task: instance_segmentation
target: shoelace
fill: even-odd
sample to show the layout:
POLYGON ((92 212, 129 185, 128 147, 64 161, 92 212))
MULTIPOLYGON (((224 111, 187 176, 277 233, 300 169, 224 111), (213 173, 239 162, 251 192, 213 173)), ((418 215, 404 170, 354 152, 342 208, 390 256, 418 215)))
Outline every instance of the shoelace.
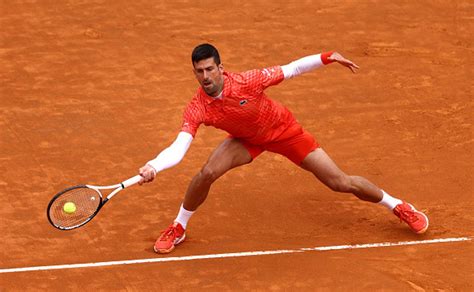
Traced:
POLYGON ((411 210, 399 210, 399 212, 400 216, 399 216, 401 221, 404 220, 410 223, 412 223, 418 220, 418 218, 415 214, 415 211, 411 210))
POLYGON ((160 236, 160 241, 167 241, 168 239, 168 238, 172 237, 176 238, 177 236, 177 228, 173 226, 172 226, 170 227, 169 227, 165 230, 162 231, 163 236, 160 236))

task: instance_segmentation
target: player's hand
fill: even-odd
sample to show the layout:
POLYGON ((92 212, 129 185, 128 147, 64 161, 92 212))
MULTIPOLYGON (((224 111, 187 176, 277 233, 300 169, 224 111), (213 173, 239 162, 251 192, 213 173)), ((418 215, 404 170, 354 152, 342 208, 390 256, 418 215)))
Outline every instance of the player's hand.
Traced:
POLYGON ((148 164, 146 164, 146 165, 140 168, 139 171, 139 175, 143 177, 142 178, 138 184, 141 185, 144 183, 148 183, 153 181, 156 175, 156 171, 153 167, 148 164))
POLYGON ((327 58, 328 60, 336 62, 344 66, 349 68, 353 73, 356 73, 356 70, 360 67, 351 61, 345 58, 340 54, 336 52, 335 51, 332 55, 327 58))

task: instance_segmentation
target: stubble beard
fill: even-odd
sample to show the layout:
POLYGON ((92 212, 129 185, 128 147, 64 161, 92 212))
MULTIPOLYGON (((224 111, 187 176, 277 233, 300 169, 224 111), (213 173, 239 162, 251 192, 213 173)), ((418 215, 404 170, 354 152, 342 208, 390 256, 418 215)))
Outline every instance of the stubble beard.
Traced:
POLYGON ((220 90, 223 89, 219 87, 219 85, 213 82, 212 81, 212 86, 210 88, 206 88, 203 84, 201 85, 205 92, 210 96, 215 97, 214 95, 216 95, 220 93, 220 90))

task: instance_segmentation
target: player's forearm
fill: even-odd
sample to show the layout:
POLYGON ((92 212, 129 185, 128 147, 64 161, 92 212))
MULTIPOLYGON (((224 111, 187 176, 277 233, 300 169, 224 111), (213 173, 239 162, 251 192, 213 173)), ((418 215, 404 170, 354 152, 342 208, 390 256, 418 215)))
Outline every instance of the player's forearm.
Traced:
POLYGON ((334 52, 325 52, 325 53, 307 56, 300 59, 294 61, 286 65, 281 66, 285 79, 288 79, 316 69, 324 65, 331 63, 332 61, 328 60, 328 57, 334 52))
POLYGON ((165 149, 154 159, 146 163, 153 167, 157 173, 161 171, 172 167, 178 164, 183 158, 190 146, 193 139, 192 135, 186 132, 180 132, 176 140, 169 147, 165 149))

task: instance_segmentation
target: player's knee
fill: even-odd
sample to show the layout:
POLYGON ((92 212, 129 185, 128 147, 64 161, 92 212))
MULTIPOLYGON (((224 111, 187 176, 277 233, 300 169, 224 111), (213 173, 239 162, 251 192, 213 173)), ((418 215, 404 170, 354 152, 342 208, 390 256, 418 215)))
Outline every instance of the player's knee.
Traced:
POLYGON ((199 176, 200 174, 200 179, 204 181, 204 182, 211 183, 215 181, 219 176, 217 172, 211 167, 207 165, 201 169, 199 176))
POLYGON ((330 189, 336 192, 340 192, 345 193, 351 192, 352 187, 351 178, 346 175, 342 175, 331 179, 327 184, 330 189))

